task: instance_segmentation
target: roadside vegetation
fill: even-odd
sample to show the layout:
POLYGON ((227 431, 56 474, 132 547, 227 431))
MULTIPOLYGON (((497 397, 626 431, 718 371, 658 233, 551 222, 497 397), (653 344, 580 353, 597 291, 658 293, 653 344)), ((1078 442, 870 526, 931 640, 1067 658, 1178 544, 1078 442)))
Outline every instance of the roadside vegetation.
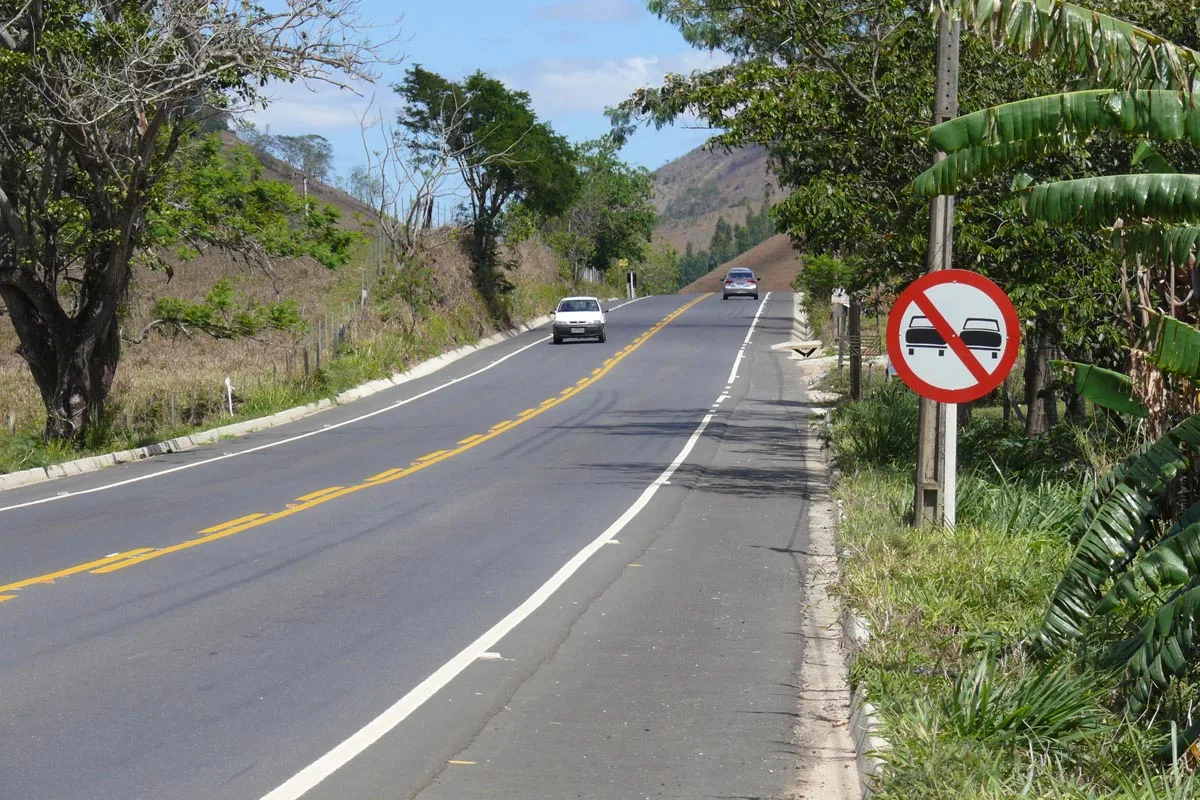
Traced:
POLYGON ((623 163, 611 137, 574 146, 532 111, 530 97, 479 71, 457 82, 414 65, 395 89, 395 107, 366 122, 363 135, 366 164, 346 179, 331 175, 332 146, 318 134, 258 131, 238 115, 261 100, 268 79, 283 75, 339 85, 376 79, 380 66, 398 63, 388 40, 369 45, 356 0, 316 5, 288 0, 279 13, 221 15, 215 6, 75 1, 51 13, 39 5, 13 4, 0 27, 0 93, 15 113, 0 155, 0 472, 24 469, 96 452, 125 449, 326 397, 548 312, 565 292, 620 294, 626 268, 638 270, 642 291, 675 291, 680 284, 678 254, 650 243, 656 219, 649 172, 623 163), (188 64, 179 64, 175 35, 199 42, 188 64), (236 56, 254 41, 253 59, 236 56), (356 199, 331 187, 331 182, 350 188, 356 199))
POLYGON ((897 381, 869 384, 860 403, 840 402, 832 412, 828 436, 832 457, 842 471, 835 494, 843 512, 838 534, 845 555, 839 591, 845 604, 867 624, 872 638, 851 658, 851 679, 878 708, 883 735, 891 744, 880 798, 1192 798, 1199 789, 1183 733, 1200 692, 1192 680, 1179 682, 1153 709, 1130 710, 1128 677, 1104 659, 1103 643, 1093 640, 1053 657, 1039 651, 1035 642, 1051 597, 1077 547, 1070 536, 1099 477, 1122 456, 1130 437, 1099 412, 1082 423, 1061 422, 1048 440, 1029 440, 1015 422, 1006 425, 990 407, 977 408, 959 443, 963 459, 956 529, 911 527, 912 461, 916 424, 916 397, 897 381))

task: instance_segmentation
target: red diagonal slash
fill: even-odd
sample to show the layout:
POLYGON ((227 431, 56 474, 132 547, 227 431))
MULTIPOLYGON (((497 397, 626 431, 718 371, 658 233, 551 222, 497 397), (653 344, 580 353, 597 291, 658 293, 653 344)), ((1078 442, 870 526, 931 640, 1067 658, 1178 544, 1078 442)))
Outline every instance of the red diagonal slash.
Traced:
POLYGON ((952 327, 923 291, 915 295, 913 301, 921 312, 926 316, 946 342, 955 355, 959 358, 975 378, 978 383, 982 383, 988 378, 990 374, 962 340, 959 335, 952 327))

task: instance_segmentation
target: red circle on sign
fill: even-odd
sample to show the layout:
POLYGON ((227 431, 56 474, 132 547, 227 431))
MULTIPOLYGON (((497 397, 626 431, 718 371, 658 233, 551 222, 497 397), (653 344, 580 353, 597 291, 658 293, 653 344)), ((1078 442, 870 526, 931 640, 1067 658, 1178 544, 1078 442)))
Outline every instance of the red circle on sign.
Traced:
MULTIPOLYGON (((1002 289, 989 279, 979 274, 965 270, 942 270, 925 275, 908 286, 895 302, 889 315, 886 338, 889 357, 898 376, 919 395, 943 403, 961 403, 970 402, 986 395, 999 386, 1010 372, 1018 356, 1020 335, 1017 314, 1014 306, 1002 289), (901 324, 909 306, 920 299, 929 303, 925 295, 930 288, 947 283, 958 283, 971 286, 979 290, 995 303, 1005 323, 1006 342, 996 369, 982 377, 976 375, 976 384, 963 388, 944 388, 929 383, 918 376, 906 361, 901 336, 901 324)), ((943 334, 949 348, 956 354, 965 348, 956 332, 947 337, 943 334)))

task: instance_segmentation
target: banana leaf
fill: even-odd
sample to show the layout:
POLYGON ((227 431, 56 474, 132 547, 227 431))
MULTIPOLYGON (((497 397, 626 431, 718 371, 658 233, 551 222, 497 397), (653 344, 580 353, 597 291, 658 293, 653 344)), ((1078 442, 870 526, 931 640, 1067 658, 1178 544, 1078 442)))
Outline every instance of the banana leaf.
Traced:
POLYGON ((1127 174, 1061 181, 1033 186, 1022 193, 1021 200, 1029 216, 1054 224, 1076 223, 1099 228, 1109 226, 1118 218, 1153 218, 1161 222, 1187 222, 1200 219, 1200 175, 1180 174, 1127 174))
POLYGON ((1200 574, 1200 502, 1190 507, 1172 526, 1162 540, 1129 567, 1096 608, 1096 616, 1108 614, 1130 605, 1140 605, 1157 593, 1166 589, 1174 589, 1187 585, 1200 574))
POLYGON ((1076 525, 1076 533, 1081 532, 1075 552, 1052 596, 1036 640, 1042 648, 1053 651, 1080 637, 1086 624, 1093 616, 1105 593, 1105 589, 1141 550, 1157 541, 1155 521, 1159 514, 1159 504, 1166 495, 1176 475, 1187 466, 1200 445, 1200 414, 1186 419, 1155 442, 1136 451, 1114 470, 1120 477, 1101 481, 1076 525))
POLYGON ((1020 141, 990 146, 972 147, 951 153, 915 178, 909 186, 908 191, 920 197, 931 198, 941 194, 956 195, 962 187, 971 181, 991 175, 1001 169, 1014 165, 1027 163, 1048 153, 1062 151, 1066 146, 1066 142, 1062 136, 1049 136, 1028 141, 1020 141))
POLYGON ((1045 59, 1061 70, 1095 86, 1174 89, 1191 87, 1200 66, 1200 53, 1173 43, 1147 30, 1088 8, 1060 0, 931 0, 931 15, 935 18, 943 11, 962 20, 968 28, 990 39, 993 44, 1036 59, 1045 59))
POLYGON ((1152 311, 1146 333, 1146 339, 1151 362, 1161 371, 1182 376, 1194 380, 1200 378, 1200 329, 1178 319, 1152 311))
POLYGON ((931 128, 928 133, 930 142, 936 149, 949 153, 976 147, 994 146, 1064 134, 1086 135, 1094 132, 1111 130, 1160 142, 1185 141, 1200 147, 1200 101, 1188 92, 1165 90, 1116 91, 1109 89, 1099 89, 1042 96, 996 106, 955 118, 931 128))
POLYGON ((1098 405, 1122 413, 1140 417, 1147 416, 1147 410, 1133 397, 1132 384, 1127 375, 1093 365, 1063 361, 1063 365, 1074 368, 1074 392, 1098 405))
POLYGON ((1140 253, 1148 262, 1180 267, 1186 266, 1193 255, 1197 255, 1197 248, 1200 244, 1200 226, 1190 225, 1165 226, 1151 224, 1113 229, 1112 234, 1113 247, 1128 254, 1140 253))
POLYGON ((1144 140, 1139 145, 1131 161, 1132 166, 1146 166, 1146 172, 1164 174, 1178 173, 1174 167, 1159 150, 1144 140))
POLYGON ((1126 663, 1126 678, 1129 685, 1129 708, 1135 713, 1140 713, 1156 693, 1167 689, 1173 679, 1189 671, 1198 650, 1197 622, 1200 617, 1200 583, 1193 580, 1158 609, 1129 644, 1132 655, 1126 663))
MULTIPOLYGON (((991 107, 947 121, 928 130, 930 144, 950 157, 932 166, 914 180, 911 190, 923 197, 954 193, 969 181, 986 177, 1005 167, 1023 163, 1050 152, 1066 150, 1072 143, 1098 131, 1112 131, 1162 142, 1186 141, 1200 147, 1200 100, 1186 92, 1161 90, 1117 91, 1105 89, 1049 95, 991 107)), ((1135 157, 1135 164, 1144 164, 1156 172, 1170 173, 1176 171, 1145 141, 1135 157)))

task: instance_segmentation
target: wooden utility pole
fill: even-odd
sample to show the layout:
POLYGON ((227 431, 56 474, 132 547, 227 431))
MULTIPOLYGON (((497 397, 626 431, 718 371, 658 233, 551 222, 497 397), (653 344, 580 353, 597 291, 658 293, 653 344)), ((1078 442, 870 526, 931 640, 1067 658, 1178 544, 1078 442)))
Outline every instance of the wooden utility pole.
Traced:
MULTIPOLYGON (((914 508, 914 523, 919 526, 943 521, 945 474, 944 450, 946 439, 948 409, 946 405, 922 398, 919 411, 914 508)), ((962 23, 943 12, 939 20, 936 74, 936 90, 932 124, 936 125, 958 115, 959 49, 962 23)), ((931 208, 927 268, 930 273, 952 267, 953 232, 955 197, 942 195, 931 200, 931 208)), ((935 165, 947 156, 939 151, 934 157, 935 165)), ((950 408, 949 413, 954 414, 956 409, 950 408)))
POLYGON ((861 327, 861 302, 857 296, 851 296, 848 312, 848 332, 847 337, 850 350, 850 373, 849 377, 850 389, 850 396, 852 400, 860 400, 862 395, 862 369, 863 361, 861 327))

